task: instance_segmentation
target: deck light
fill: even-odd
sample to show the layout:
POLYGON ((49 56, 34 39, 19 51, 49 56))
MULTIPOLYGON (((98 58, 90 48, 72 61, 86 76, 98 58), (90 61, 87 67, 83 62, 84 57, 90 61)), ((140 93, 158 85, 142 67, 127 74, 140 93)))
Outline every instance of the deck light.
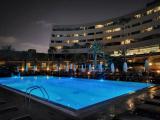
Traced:
POLYGON ((157 70, 157 73, 160 74, 160 70, 157 70))
POLYGON ((86 73, 89 75, 92 73, 90 72, 86 73))
POLYGON ((154 64, 150 62, 149 65, 150 66, 152 66, 154 64))

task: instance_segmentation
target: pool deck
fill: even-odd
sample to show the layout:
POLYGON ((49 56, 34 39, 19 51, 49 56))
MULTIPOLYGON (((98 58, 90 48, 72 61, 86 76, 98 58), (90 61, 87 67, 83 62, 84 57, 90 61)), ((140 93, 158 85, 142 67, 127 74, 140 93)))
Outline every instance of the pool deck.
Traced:
POLYGON ((0 100, 8 100, 8 103, 11 103, 15 105, 15 106, 26 114, 28 114, 31 116, 32 120, 92 120, 97 120, 98 118, 99 117, 105 114, 108 118, 108 120, 112 119, 112 115, 117 114, 119 114, 125 111, 134 108, 131 108, 139 102, 139 99, 145 99, 150 98, 153 89, 159 89, 159 87, 157 86, 152 87, 148 88, 145 88, 141 90, 139 90, 134 93, 125 94, 121 96, 108 100, 104 101, 94 105, 89 106, 85 108, 79 110, 75 110, 55 103, 51 103, 33 96, 31 96, 31 100, 30 103, 26 102, 25 99, 26 94, 8 87, 4 86, 5 85, 0 85, 0 100))

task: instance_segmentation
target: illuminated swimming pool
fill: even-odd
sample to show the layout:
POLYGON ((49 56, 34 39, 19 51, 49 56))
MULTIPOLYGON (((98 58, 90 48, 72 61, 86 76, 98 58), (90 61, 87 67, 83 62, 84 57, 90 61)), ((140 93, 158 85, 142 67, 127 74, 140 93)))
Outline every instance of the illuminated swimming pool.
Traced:
MULTIPOLYGON (((0 78, 0 84, 5 85, 12 88, 25 92, 27 88, 37 85, 38 86, 42 86, 45 88, 49 95, 49 101, 77 110, 93 105, 100 102, 108 100, 112 98, 116 97, 132 92, 151 86, 151 84, 144 83, 128 82, 117 81, 101 80, 84 79, 78 78, 74 78, 60 77, 62 78, 56 77, 52 77, 40 76, 38 77, 20 77, 4 78, 0 78)), ((40 91, 41 90, 35 90, 31 93, 37 97, 46 98, 40 91)))

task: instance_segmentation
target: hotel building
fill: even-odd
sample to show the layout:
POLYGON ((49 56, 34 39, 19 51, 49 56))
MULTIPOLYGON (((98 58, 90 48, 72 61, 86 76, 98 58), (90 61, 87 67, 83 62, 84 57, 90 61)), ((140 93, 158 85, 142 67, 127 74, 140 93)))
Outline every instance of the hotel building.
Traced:
MULTIPOLYGON (((69 54, 88 54, 90 53, 89 49, 95 40, 96 41, 100 42, 103 46, 106 53, 116 57, 121 56, 120 52, 119 51, 126 49, 126 54, 128 58, 128 60, 130 56, 134 56, 138 58, 140 57, 145 58, 146 55, 150 55, 153 59, 151 60, 159 61, 160 55, 159 57, 160 49, 160 1, 156 0, 154 2, 150 3, 148 3, 144 9, 136 11, 132 13, 122 16, 116 18, 108 19, 107 20, 98 22, 85 24, 75 25, 57 25, 53 26, 52 33, 51 41, 50 44, 50 48, 53 47, 57 50, 53 53, 56 54, 60 55, 69 54)), ((160 62, 155 62, 155 63, 160 65, 160 62)))

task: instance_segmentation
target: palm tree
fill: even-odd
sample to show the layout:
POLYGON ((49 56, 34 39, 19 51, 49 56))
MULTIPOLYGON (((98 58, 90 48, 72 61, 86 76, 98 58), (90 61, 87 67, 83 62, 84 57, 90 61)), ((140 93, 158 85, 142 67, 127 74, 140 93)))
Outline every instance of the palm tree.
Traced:
POLYGON ((52 47, 49 48, 48 53, 51 54, 51 59, 53 63, 53 57, 55 57, 55 52, 58 50, 56 48, 52 46, 52 47))
POLYGON ((118 54, 122 54, 121 55, 124 60, 125 61, 126 61, 126 57, 127 51, 128 51, 126 47, 122 47, 118 52, 120 53, 118 54))
POLYGON ((102 54, 103 53, 102 48, 102 46, 99 42, 95 41, 94 41, 90 48, 91 53, 92 52, 94 60, 93 63, 96 70, 97 68, 97 56, 98 54, 102 54))

